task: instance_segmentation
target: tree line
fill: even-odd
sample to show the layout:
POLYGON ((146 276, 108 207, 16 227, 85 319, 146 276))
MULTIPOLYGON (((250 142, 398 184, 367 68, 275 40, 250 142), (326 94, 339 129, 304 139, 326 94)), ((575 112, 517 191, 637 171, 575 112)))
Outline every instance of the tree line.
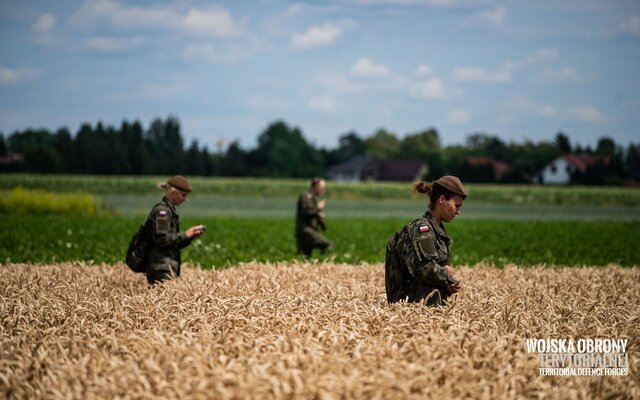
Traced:
POLYGON ((353 131, 344 133, 335 148, 318 147, 308 141, 301 130, 282 121, 271 122, 259 135, 256 148, 244 150, 237 140, 213 150, 194 139, 186 146, 177 117, 155 118, 146 129, 139 121, 131 122, 123 121, 119 127, 83 124, 74 135, 65 127, 53 132, 43 129, 29 129, 14 132, 7 137, 0 133, 0 172, 61 173, 82 174, 137 175, 169 175, 177 173, 195 176, 212 176, 304 178, 315 176, 326 176, 331 167, 358 157, 381 160, 399 160, 416 159, 425 161, 429 169, 427 180, 447 174, 454 174, 469 182, 495 182, 512 183, 531 182, 546 165, 562 154, 571 153, 590 156, 597 161, 590 165, 588 170, 572 176, 573 183, 592 184, 619 184, 631 180, 640 181, 640 144, 630 144, 625 148, 606 136, 600 138, 595 148, 573 145, 566 133, 558 132, 552 140, 539 142, 507 143, 495 135, 484 133, 469 134, 464 144, 443 146, 438 131, 432 128, 400 136, 381 128, 366 138, 353 131))

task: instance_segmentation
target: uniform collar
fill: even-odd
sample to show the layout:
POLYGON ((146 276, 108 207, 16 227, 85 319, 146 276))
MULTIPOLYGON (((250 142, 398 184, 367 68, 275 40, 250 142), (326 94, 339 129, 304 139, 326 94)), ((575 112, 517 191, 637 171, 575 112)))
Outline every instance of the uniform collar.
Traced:
POLYGON ((442 223, 438 224, 435 218, 432 214, 430 210, 427 210, 424 216, 430 223, 438 235, 441 236, 448 238, 448 234, 447 234, 443 224, 442 223))
POLYGON ((176 214, 176 210, 175 208, 170 202, 166 196, 164 196, 162 200, 165 204, 169 207, 173 214, 176 214))

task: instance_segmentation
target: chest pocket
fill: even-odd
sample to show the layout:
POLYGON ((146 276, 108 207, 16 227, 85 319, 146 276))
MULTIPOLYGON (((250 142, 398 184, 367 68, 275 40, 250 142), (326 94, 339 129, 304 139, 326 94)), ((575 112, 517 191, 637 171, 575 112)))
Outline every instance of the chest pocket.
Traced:
POLYGON ((436 241, 437 253, 439 264, 443 265, 450 264, 450 245, 451 241, 444 238, 440 238, 441 240, 436 241))

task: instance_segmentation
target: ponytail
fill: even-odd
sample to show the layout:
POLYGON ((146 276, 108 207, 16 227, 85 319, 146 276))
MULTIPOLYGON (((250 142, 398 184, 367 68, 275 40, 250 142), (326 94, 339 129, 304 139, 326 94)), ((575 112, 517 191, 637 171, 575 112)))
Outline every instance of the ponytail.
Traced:
POLYGON ((428 183, 421 181, 417 181, 412 184, 413 193, 415 194, 416 192, 430 196, 433 190, 433 183, 428 183))

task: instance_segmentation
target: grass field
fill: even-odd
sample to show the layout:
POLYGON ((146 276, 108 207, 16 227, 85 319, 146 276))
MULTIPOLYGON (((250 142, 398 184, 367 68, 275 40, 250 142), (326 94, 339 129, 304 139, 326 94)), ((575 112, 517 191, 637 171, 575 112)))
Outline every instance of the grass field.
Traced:
POLYGON ((80 263, 48 265, 6 265, 0 269, 0 331, 0 396, 10 399, 79 398, 370 399, 479 398, 635 399, 640 397, 639 346, 640 330, 640 270, 614 267, 566 269, 508 267, 502 270, 480 265, 456 271, 465 286, 446 308, 428 308, 418 304, 385 304, 382 265, 302 264, 298 263, 248 264, 233 269, 206 271, 186 267, 182 279, 152 289, 122 264, 93 266, 80 263), (627 376, 541 376, 539 354, 527 352, 526 339, 626 339, 627 376))
MULTIPOLYGON (((605 265, 611 263, 627 266, 640 265, 640 257, 637 243, 640 238, 640 205, 634 205, 640 191, 620 188, 572 188, 529 186, 502 186, 470 185, 471 195, 463 207, 463 214, 447 227, 454 240, 454 263, 461 264, 490 263, 500 267, 511 262, 521 265, 605 265)), ((152 205, 160 199, 162 193, 154 184, 160 177, 115 177, 16 175, 0 175, 0 187, 10 191, 9 196, 18 193, 34 205, 32 213, 57 212, 48 198, 64 199, 71 195, 62 189, 86 190, 71 198, 88 199, 105 207, 96 215, 25 215, 20 211, 21 201, 8 202, 0 222, 0 262, 52 262, 77 260, 96 263, 121 261, 129 239, 152 205), (18 184, 33 188, 35 192, 15 191, 18 184)), ((209 225, 208 233, 184 251, 185 258, 206 268, 227 266, 250 261, 289 261, 294 259, 293 219, 297 194, 306 187, 306 181, 290 180, 194 178, 192 183, 197 189, 179 210, 184 227, 201 223, 209 225)), ((348 263, 383 261, 386 240, 404 224, 424 213, 427 200, 424 196, 411 196, 408 184, 372 183, 356 184, 330 183, 327 212, 330 229, 326 235, 337 244, 334 252, 320 259, 348 263)))
MULTIPOLYGON (((545 205, 506 204, 479 203, 471 200, 463 204, 461 219, 512 220, 561 220, 584 221, 640 221, 640 207, 616 206, 574 205, 569 206, 549 204, 545 205)), ((179 207, 178 211, 181 217, 229 217, 252 218, 277 217, 294 219, 295 213, 296 197, 271 197, 223 196, 202 194, 192 196, 186 204, 179 207)), ((424 213, 427 207, 427 199, 423 196, 409 196, 405 199, 332 199, 327 202, 326 211, 329 218, 401 218, 410 220, 424 213)), ((118 215, 145 216, 152 205, 159 201, 160 196, 156 193, 139 195, 123 194, 107 194, 99 196, 104 205, 115 211, 118 215)))
MULTIPOLYGON (((625 266, 640 265, 640 225, 636 222, 618 222, 501 220, 467 219, 461 218, 446 226, 453 239, 453 265, 490 263, 500 266, 510 263, 522 265, 605 265, 613 263, 625 266)), ((0 263, 17 262, 40 262, 45 263, 75 260, 98 263, 114 263, 123 260, 128 241, 143 217, 113 216, 5 216, 0 221, 0 263)), ((204 222, 208 227, 207 233, 183 251, 183 258, 206 268, 223 267, 253 260, 277 262, 295 260, 294 224, 292 218, 240 218, 239 217, 186 217, 182 222, 185 227, 204 222)), ((408 221, 403 218, 335 218, 330 220, 327 235, 337 245, 333 252, 320 259, 349 263, 382 262, 387 239, 408 221)))

